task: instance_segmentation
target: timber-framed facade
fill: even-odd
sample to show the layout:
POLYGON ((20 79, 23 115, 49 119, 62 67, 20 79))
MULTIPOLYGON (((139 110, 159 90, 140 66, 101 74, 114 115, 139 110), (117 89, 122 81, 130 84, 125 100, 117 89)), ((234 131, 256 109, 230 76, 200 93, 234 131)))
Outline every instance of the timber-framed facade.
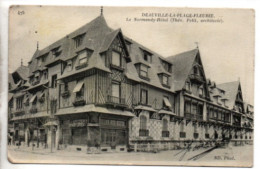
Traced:
POLYGON ((13 139, 14 144, 29 146, 37 145, 37 147, 61 149, 88 149, 92 147, 98 147, 102 151, 125 151, 129 150, 146 151, 183 148, 189 142, 211 146, 220 141, 227 141, 237 144, 252 144, 253 138, 253 106, 246 103, 243 98, 241 85, 239 81, 217 84, 213 81, 206 78, 199 50, 198 48, 169 57, 164 57, 123 35, 122 29, 113 30, 107 24, 102 15, 63 38, 41 50, 37 49, 27 67, 22 65, 15 71, 9 74, 9 87, 8 130, 13 139))

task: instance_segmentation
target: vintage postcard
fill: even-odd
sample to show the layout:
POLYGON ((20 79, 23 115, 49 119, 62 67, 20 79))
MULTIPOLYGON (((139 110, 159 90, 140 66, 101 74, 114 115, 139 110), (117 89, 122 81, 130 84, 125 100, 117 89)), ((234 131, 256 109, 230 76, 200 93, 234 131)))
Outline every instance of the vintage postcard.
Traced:
POLYGON ((255 12, 250 9, 225 9, 137 7, 39 6, 11 6, 9 10, 9 70, 8 81, 9 88, 8 101, 8 160, 13 163, 95 164, 136 165, 221 166, 251 167, 253 163, 254 121, 254 58, 255 12))

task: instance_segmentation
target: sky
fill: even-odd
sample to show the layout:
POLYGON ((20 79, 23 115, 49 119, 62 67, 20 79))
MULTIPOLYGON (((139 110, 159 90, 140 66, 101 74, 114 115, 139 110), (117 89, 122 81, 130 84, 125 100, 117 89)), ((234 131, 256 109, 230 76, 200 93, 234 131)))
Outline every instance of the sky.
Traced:
MULTIPOLYGON (((210 9, 188 8, 166 8, 122 7, 103 7, 103 14, 109 26, 114 29, 121 28, 124 35, 138 42, 164 57, 173 55, 196 48, 196 41, 199 48, 206 76, 218 84, 226 82, 240 80, 244 99, 252 105, 254 101, 254 18, 254 11, 246 9, 210 9), (140 19, 147 19, 152 18, 142 16, 143 13, 148 14, 159 13, 163 14, 166 13, 186 15, 212 14, 215 17, 208 19, 222 20, 222 23, 214 23, 186 22, 189 17, 180 17, 185 22, 154 22, 134 21, 135 18, 140 19), (132 20, 127 22, 127 18, 132 20)), ((9 72, 15 71, 21 64, 21 58, 23 61, 23 65, 27 65, 36 49, 37 41, 39 42, 39 49, 42 49, 92 20, 100 15, 100 7, 80 7, 28 6, 13 6, 9 12, 9 72)), ((201 19, 197 17, 197 22, 201 19)))

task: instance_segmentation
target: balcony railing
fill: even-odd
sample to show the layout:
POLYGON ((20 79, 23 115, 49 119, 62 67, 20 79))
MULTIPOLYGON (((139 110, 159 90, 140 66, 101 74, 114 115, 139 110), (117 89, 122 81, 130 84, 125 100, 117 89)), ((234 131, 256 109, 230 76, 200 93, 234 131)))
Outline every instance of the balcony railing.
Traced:
POLYGON ((208 133, 206 133, 205 136, 206 139, 209 139, 210 137, 208 133))
POLYGON ((162 137, 169 137, 169 131, 162 131, 162 137))
POLYGON ((193 133, 194 139, 197 139, 199 137, 199 133, 193 133))
POLYGON ((87 67, 88 64, 86 63, 78 65, 74 68, 76 68, 76 70, 81 69, 87 67))
POLYGON ((139 132, 139 136, 149 136, 149 130, 145 129, 140 129, 139 132))
POLYGON ((75 99, 73 103, 74 106, 82 106, 86 104, 86 102, 84 98, 84 96, 79 96, 75 97, 75 99))
POLYGON ((188 119, 202 121, 203 120, 203 116, 202 115, 187 113, 185 113, 185 118, 188 119))
POLYGON ((31 107, 30 112, 32 114, 38 113, 36 112, 38 111, 36 106, 32 106, 34 107, 31 107))
POLYGON ((204 82, 204 80, 202 76, 195 74, 191 74, 190 76, 189 74, 190 80, 195 81, 200 83, 204 82))
POLYGON ((241 127, 241 124, 239 123, 233 123, 232 125, 234 126, 241 127))
POLYGON ((186 132, 180 132, 180 138, 186 138, 186 132))
POLYGON ((110 64, 110 67, 116 69, 120 71, 124 71, 124 68, 123 67, 112 64, 110 64))
POLYGON ((149 81, 150 81, 150 78, 146 76, 144 76, 140 74, 139 73, 139 77, 144 80, 149 81))
POLYGON ((25 113, 24 107, 20 107, 22 108, 18 108, 13 112, 16 114, 25 113))
POLYGON ((126 106, 125 98, 122 98, 108 95, 107 99, 107 103, 110 104, 117 105, 126 106))
POLYGON ((66 98, 70 96, 70 92, 68 91, 63 91, 65 92, 61 93, 61 96, 64 98, 66 98))
POLYGON ((40 80, 36 80, 38 81, 33 81, 32 84, 34 86, 40 83, 40 80))

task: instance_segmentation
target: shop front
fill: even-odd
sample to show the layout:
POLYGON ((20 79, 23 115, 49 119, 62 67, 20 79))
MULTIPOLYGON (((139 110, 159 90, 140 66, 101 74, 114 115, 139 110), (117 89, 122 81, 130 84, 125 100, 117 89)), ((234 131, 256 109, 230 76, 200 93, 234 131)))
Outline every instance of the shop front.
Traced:
POLYGON ((78 115, 67 115, 59 117, 60 121, 60 127, 59 144, 61 148, 67 148, 73 150, 85 151, 92 147, 101 151, 107 152, 116 151, 127 151, 127 141, 128 137, 127 128, 127 118, 123 116, 107 115, 103 115, 99 113, 92 112, 78 115))
POLYGON ((14 128, 15 132, 14 137, 14 141, 21 143, 25 141, 25 123, 21 122, 17 123, 14 123, 14 128))
POLYGON ((109 116, 111 117, 105 116, 101 116, 100 121, 101 142, 101 151, 127 151, 128 136, 127 125, 128 124, 127 119, 121 118, 114 116, 109 116))
POLYGON ((86 146, 87 144, 88 139, 87 120, 88 122, 87 118, 83 118, 81 117, 75 118, 75 117, 71 119, 65 118, 64 118, 60 121, 61 135, 60 134, 59 144, 64 148, 70 147, 70 148, 75 146, 77 147, 86 146))

